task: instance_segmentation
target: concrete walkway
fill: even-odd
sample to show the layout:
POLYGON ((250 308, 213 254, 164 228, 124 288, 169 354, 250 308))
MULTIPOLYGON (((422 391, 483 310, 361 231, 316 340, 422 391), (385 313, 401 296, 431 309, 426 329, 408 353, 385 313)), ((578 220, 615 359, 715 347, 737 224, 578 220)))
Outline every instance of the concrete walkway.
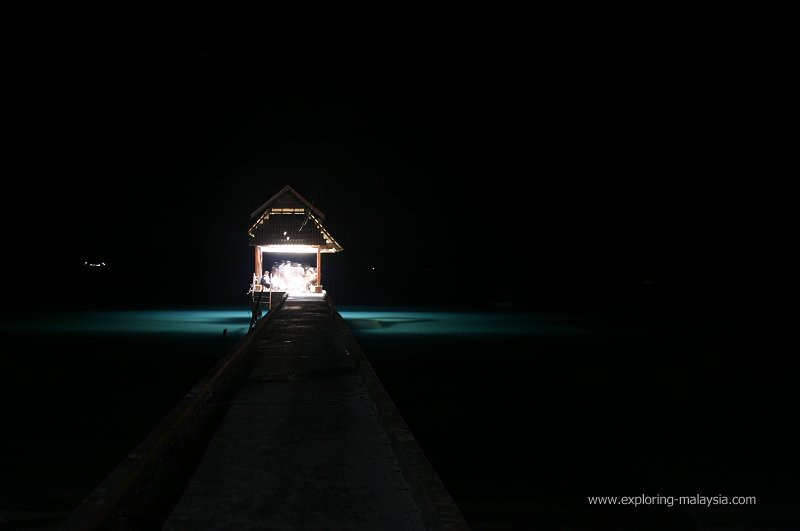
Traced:
POLYGON ((206 454, 163 528, 168 531, 203 530, 258 530, 309 529, 376 530, 469 529, 464 520, 411 435, 334 306, 323 298, 289 298, 251 332, 257 335, 248 352, 249 374, 229 404, 224 419, 207 447, 206 454))

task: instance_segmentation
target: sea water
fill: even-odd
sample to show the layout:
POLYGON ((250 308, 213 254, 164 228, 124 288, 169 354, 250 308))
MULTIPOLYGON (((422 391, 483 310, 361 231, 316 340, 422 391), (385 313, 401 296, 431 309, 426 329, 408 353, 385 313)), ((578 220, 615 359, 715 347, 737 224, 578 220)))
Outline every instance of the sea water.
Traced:
POLYGON ((250 313, 245 309, 178 309, 153 311, 70 311, 41 313, 6 311, 0 321, 1 360, 0 397, 3 431, 0 459, 0 530, 50 525, 64 517, 130 452, 183 397, 249 330, 250 313))
MULTIPOLYGON (((503 311, 451 311, 444 309, 341 307, 340 312, 435 470, 474 529, 522 529, 554 522, 589 522, 612 517, 677 523, 712 518, 733 520, 791 513, 798 488, 787 487, 800 469, 795 449, 800 441, 791 426, 796 396, 790 372, 783 370, 770 342, 717 323, 686 321, 670 314, 648 319, 635 314, 503 311), (640 506, 635 509, 589 506, 588 496, 758 496, 762 503, 757 508, 640 506)), ((7 313, 0 324, 3 344, 2 398, 3 432, 0 524, 9 529, 51 524, 64 517, 135 447, 202 376, 248 332, 250 315, 245 308, 144 311, 91 311, 38 314, 7 313)))

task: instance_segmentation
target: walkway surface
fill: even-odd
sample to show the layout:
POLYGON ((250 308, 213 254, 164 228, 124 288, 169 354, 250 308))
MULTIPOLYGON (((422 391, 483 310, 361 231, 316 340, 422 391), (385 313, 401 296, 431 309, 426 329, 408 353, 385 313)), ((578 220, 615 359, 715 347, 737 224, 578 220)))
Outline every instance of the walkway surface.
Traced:
POLYGON ((318 298, 289 298, 252 331, 258 335, 250 346, 248 376, 232 399, 223 420, 207 447, 206 454, 163 528, 168 531, 205 530, 325 529, 372 530, 469 529, 447 494, 360 351, 352 341, 340 315, 330 303, 318 298))

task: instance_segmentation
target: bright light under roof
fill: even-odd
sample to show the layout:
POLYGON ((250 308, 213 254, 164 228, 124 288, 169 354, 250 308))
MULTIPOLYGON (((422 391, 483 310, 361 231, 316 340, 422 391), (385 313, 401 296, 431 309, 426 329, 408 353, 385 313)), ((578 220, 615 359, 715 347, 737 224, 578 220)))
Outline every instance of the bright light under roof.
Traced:
POLYGON ((285 245, 279 245, 261 246, 260 248, 262 252, 273 253, 291 253, 314 254, 317 252, 317 247, 302 245, 294 245, 289 244, 285 245))

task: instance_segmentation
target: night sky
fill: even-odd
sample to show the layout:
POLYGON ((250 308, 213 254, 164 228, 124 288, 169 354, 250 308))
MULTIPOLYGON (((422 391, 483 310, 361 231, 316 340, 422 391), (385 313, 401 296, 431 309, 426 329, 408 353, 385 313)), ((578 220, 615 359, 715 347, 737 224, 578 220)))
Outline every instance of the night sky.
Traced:
POLYGON ((790 221, 790 77, 795 68, 785 14, 755 7, 714 10, 686 6, 618 7, 572 4, 565 7, 503 7, 491 2, 460 1, 425 4, 327 6, 267 3, 258 8, 189 5, 182 7, 17 5, 5 8, 2 20, 3 269, 7 303, 40 304, 37 292, 46 284, 80 304, 108 304, 108 286, 125 287, 126 297, 116 305, 244 304, 254 259, 246 238, 250 213, 288 183, 326 214, 326 226, 345 250, 325 259, 326 286, 340 304, 402 304, 420 301, 412 287, 433 288, 448 305, 472 305, 475 287, 489 294, 479 300, 543 307, 709 307, 767 313, 788 303, 795 240, 790 221), (85 261, 107 262, 106 270, 87 271, 85 261))

